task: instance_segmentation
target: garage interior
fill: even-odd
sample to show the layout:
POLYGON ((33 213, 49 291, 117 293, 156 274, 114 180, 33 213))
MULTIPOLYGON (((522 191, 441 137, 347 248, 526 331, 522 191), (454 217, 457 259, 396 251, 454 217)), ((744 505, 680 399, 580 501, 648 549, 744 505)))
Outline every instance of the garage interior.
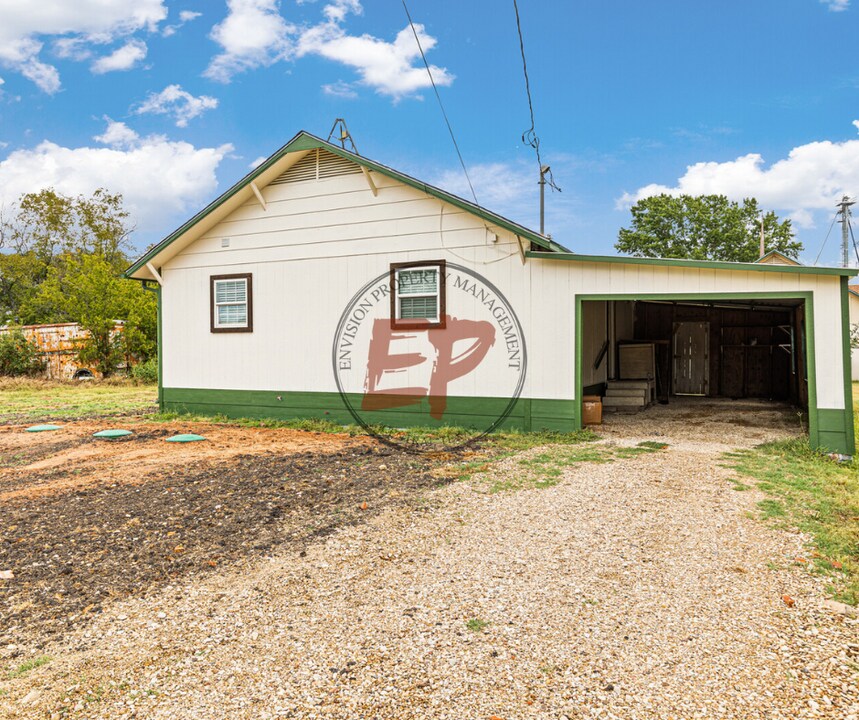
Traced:
POLYGON ((582 377, 583 397, 601 397, 603 410, 638 411, 657 403, 670 403, 672 398, 712 398, 768 400, 808 408, 808 383, 804 301, 800 299, 718 300, 648 300, 586 301, 582 302, 582 377))

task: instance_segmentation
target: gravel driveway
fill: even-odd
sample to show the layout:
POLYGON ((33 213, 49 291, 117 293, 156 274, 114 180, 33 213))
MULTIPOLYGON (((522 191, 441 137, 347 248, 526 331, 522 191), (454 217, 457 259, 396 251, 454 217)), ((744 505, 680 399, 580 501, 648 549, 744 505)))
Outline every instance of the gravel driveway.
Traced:
POLYGON ((13 682, 1 682, 0 713, 9 717, 166 718, 502 718, 854 718, 858 717, 859 620, 830 612, 823 606, 825 581, 793 561, 809 554, 804 536, 766 527, 753 518, 758 491, 737 492, 719 461, 722 451, 797 431, 791 415, 739 426, 713 412, 697 433, 681 404, 654 415, 616 419, 604 429, 605 442, 631 446, 644 439, 665 441, 668 449, 604 463, 581 463, 565 468, 558 485, 490 494, 488 481, 518 473, 536 449, 494 465, 488 474, 425 492, 421 501, 390 508, 298 552, 277 555, 240 570, 166 588, 155 596, 119 603, 63 646, 44 649, 54 660, 13 682))

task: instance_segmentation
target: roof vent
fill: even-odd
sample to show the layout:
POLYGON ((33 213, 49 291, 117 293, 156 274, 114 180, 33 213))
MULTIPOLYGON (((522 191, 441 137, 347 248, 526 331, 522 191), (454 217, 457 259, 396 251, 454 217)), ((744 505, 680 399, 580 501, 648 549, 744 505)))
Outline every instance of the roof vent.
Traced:
POLYGON ((362 171, 360 165, 323 149, 313 149, 309 153, 270 183, 272 185, 330 178, 344 175, 360 173, 362 171))

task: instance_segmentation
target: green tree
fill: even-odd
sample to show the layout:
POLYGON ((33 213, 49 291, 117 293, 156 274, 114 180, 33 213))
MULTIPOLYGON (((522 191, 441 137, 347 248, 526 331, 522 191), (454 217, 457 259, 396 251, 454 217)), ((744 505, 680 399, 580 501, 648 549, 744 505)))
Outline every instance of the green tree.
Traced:
POLYGON ((0 375, 10 376, 33 375, 43 370, 44 366, 38 345, 32 340, 28 339, 19 327, 0 333, 0 375))
POLYGON ((0 325, 15 324, 26 324, 25 315, 29 312, 28 307, 41 282, 46 278, 47 267, 34 252, 17 253, 0 251, 0 325))
POLYGON ((94 365, 103 375, 110 376, 123 361, 127 364, 145 360, 156 352, 157 332, 156 318, 157 302, 154 294, 144 290, 140 284, 122 279, 108 261, 100 254, 84 254, 64 256, 61 268, 53 266, 34 299, 34 306, 52 308, 57 321, 78 322, 88 333, 88 337, 81 341, 77 352, 81 362, 94 365), (125 321, 120 332, 116 330, 116 320, 125 321))
POLYGON ((110 193, 103 189, 96 190, 91 197, 67 197, 49 188, 38 192, 22 195, 11 211, 0 216, 0 323, 54 322, 54 308, 34 301, 40 287, 52 269, 63 273, 63 264, 67 258, 85 254, 101 256, 119 274, 127 264, 127 252, 130 248, 128 214, 123 208, 121 195, 110 193))
MULTIPOLYGON (((753 262, 759 258, 761 210, 755 198, 747 198, 740 204, 722 195, 672 196, 663 194, 641 199, 631 208, 632 218, 631 227, 621 229, 615 247, 619 252, 636 256, 744 262, 753 262)), ((777 250, 789 257, 796 258, 802 249, 802 244, 794 238, 790 220, 781 220, 771 211, 764 214, 764 232, 766 251, 777 250)))

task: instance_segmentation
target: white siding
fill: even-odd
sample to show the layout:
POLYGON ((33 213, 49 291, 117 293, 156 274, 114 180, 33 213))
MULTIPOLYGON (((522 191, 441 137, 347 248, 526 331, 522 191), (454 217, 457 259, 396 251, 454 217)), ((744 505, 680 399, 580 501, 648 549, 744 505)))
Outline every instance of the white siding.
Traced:
POLYGON ((579 279, 577 292, 581 294, 605 294, 637 296, 652 294, 698 294, 792 292, 813 292, 814 316, 817 406, 823 408, 844 409, 844 401, 841 344, 840 280, 838 276, 756 271, 727 270, 609 263, 581 263, 557 261, 537 261, 555 266, 555 273, 567 272, 579 279), (564 265, 575 265, 586 270, 564 269, 564 265))
MULTIPOLYGON (((540 333, 531 332, 529 269, 522 265, 516 236, 494 227, 487 228, 481 220, 414 189, 374 175, 380 193, 374 198, 363 175, 269 186, 263 190, 268 210, 251 200, 162 267, 163 285, 164 387, 334 392, 336 388, 331 365, 332 342, 338 321, 354 293, 369 281, 387 271, 391 262, 440 259, 470 267, 497 286, 517 312, 527 340, 530 364, 524 395, 531 397, 557 397, 550 374, 552 342, 531 341, 557 325, 551 315, 539 318, 540 333), (212 274, 253 273, 254 333, 212 334, 209 329, 209 278, 212 274), (229 237, 229 247, 223 249, 221 239, 229 237)), ((460 378, 450 394, 473 396, 491 395, 493 376, 483 373, 460 378)), ((572 356, 572 328, 566 324, 567 339, 559 344, 572 356)), ((469 310, 460 301, 459 311, 466 317, 469 310)), ((565 389, 571 398, 572 378, 565 389)))
MULTIPOLYGON (((336 387, 331 366, 331 346, 338 319, 354 293, 369 280, 387 271, 391 262, 441 259, 468 266, 495 284, 516 310, 526 335, 529 365, 523 397, 569 399, 574 398, 575 298, 577 294, 627 295, 708 293, 813 291, 818 407, 844 408, 840 347, 839 278, 782 272, 741 271, 630 264, 557 261, 529 259, 523 267, 515 237, 437 199, 374 173, 379 196, 372 195, 363 174, 264 187, 267 212, 251 199, 163 266, 163 384, 171 388, 216 388, 241 390, 334 391, 336 387), (211 334, 209 326, 209 278, 212 274, 253 272, 254 332, 211 334), (222 238, 229 238, 229 247, 222 248, 222 238)), ((462 379, 454 395, 493 396, 495 381, 485 373, 462 379)), ((587 361, 583 371, 584 385, 604 379, 606 364, 595 375, 587 361)))

